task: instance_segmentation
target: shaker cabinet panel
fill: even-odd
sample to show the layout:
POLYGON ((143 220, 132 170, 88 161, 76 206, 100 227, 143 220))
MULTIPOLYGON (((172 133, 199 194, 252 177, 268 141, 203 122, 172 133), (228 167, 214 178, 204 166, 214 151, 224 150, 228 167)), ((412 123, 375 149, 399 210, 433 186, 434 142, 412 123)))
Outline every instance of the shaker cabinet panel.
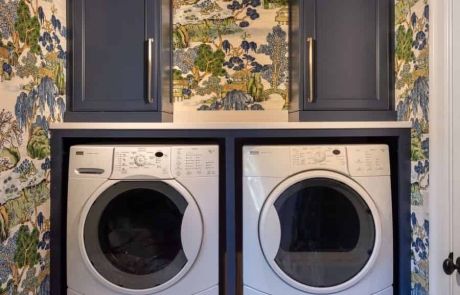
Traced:
MULTIPOLYGON (((84 121, 96 115, 99 120, 116 121, 119 116, 126 116, 121 121, 138 121, 140 117, 142 121, 159 121, 154 113, 161 112, 172 112, 172 106, 169 100, 169 91, 162 91, 161 83, 164 75, 163 67, 167 68, 170 61, 161 49, 162 35, 162 8, 166 1, 150 0, 71 0, 72 36, 72 89, 70 101, 71 108, 66 117, 72 121, 84 121), (137 112, 150 113, 138 116, 137 112), (160 59, 165 56, 166 56, 161 64, 160 59)), ((170 20, 167 14, 165 20, 170 20)))
MULTIPOLYGON (((316 76, 317 90, 315 98, 318 103, 328 100, 346 101, 351 99, 360 100, 370 99, 376 95, 375 75, 376 71, 376 44, 375 40, 376 28, 376 5, 375 1, 363 0, 322 0, 317 2, 316 43, 316 57, 317 69, 316 76)), ((348 101, 342 107, 350 108, 348 101)))
POLYGON ((117 109, 143 109, 147 107, 151 108, 154 105, 145 105, 146 95, 144 87, 146 73, 144 68, 145 60, 145 44, 146 36, 144 28, 144 0, 133 0, 127 5, 126 0, 92 0, 85 1, 84 10, 85 15, 84 34, 84 43, 82 65, 82 73, 84 77, 84 87, 81 94, 83 100, 76 100, 76 109, 100 109, 104 110, 117 109))
POLYGON ((290 117, 299 120, 316 120, 321 117, 324 121, 332 120, 347 120, 347 113, 351 116, 348 120, 360 120, 356 117, 357 111, 368 112, 363 118, 372 118, 374 111, 375 118, 389 120, 396 119, 395 113, 392 109, 391 63, 391 5, 391 0, 307 0, 299 2, 300 19, 298 32, 299 56, 303 70, 293 76, 293 80, 299 83, 299 99, 298 106, 294 106, 293 111, 297 113, 290 117))

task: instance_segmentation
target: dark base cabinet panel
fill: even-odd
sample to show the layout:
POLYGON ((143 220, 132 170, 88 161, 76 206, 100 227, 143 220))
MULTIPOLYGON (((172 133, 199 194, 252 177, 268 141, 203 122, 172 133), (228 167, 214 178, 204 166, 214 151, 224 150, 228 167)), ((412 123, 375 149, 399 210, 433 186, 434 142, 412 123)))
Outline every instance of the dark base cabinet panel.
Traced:
POLYGON ((120 122, 124 123, 135 122, 173 122, 173 113, 157 112, 66 112, 64 115, 64 121, 67 122, 120 122))
POLYGON ((243 237, 242 232, 242 197, 243 191, 242 180, 242 148, 246 145, 345 144, 388 144, 390 148, 394 242, 394 295, 410 295, 411 283, 411 266, 410 183, 410 128, 383 129, 376 129, 268 129, 264 130, 256 129, 239 130, 234 129, 218 130, 179 129, 169 130, 162 129, 142 130, 97 130, 73 129, 51 130, 51 213, 51 295, 67 295, 66 234, 67 192, 69 151, 71 146, 81 144, 214 144, 220 145, 219 156, 219 172, 220 178, 219 187, 220 208, 219 265, 220 295, 233 295, 242 294, 243 288, 241 277, 241 259, 246 254, 242 252, 243 237))
POLYGON ((369 121, 397 121, 397 111, 350 111, 344 110, 336 111, 330 110, 332 111, 298 111, 289 113, 289 122, 322 122, 327 121, 344 122, 369 121))

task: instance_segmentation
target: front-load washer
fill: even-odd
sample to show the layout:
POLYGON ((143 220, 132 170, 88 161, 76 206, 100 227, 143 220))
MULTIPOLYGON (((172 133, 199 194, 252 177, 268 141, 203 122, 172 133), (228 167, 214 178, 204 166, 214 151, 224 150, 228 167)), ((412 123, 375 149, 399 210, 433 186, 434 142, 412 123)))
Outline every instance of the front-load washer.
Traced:
POLYGON ((393 295, 393 240, 389 150, 387 145, 354 145, 338 146, 293 145, 289 146, 245 146, 243 152, 243 271, 244 295, 295 295, 318 294, 356 295, 393 295))
POLYGON ((69 295, 108 295, 131 294, 186 295, 218 295, 218 224, 219 200, 218 183, 219 153, 218 146, 210 145, 197 146, 187 145, 167 146, 163 145, 114 146, 81 145, 71 147, 69 159, 68 201, 67 214, 67 283, 69 295))

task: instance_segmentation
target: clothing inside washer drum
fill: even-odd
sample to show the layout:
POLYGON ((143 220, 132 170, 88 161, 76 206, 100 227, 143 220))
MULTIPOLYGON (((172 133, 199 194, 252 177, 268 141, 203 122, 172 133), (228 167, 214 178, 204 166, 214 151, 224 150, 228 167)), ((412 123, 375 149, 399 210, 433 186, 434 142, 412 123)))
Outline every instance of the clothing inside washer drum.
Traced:
POLYGON ((117 285, 133 289, 146 289, 160 285, 168 281, 178 274, 188 261, 182 248, 181 231, 183 215, 188 204, 186 200, 173 187, 161 182, 119 182, 102 193, 89 210, 85 223, 85 248, 94 267, 104 278, 117 285))

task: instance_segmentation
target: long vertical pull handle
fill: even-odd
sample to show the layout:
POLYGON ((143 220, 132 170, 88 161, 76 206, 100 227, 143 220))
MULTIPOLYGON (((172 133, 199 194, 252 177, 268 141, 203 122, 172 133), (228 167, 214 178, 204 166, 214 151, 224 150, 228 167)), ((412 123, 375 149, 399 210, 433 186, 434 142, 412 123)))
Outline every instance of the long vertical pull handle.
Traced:
POLYGON ((152 96, 152 65, 153 61, 152 60, 152 55, 154 39, 152 38, 150 38, 147 40, 148 44, 148 71, 147 90, 147 96, 148 94, 147 101, 149 103, 153 103, 154 101, 153 97, 152 96))
POLYGON ((307 102, 309 103, 313 103, 314 95, 314 46, 314 38, 310 37, 306 39, 309 43, 309 96, 307 102))

